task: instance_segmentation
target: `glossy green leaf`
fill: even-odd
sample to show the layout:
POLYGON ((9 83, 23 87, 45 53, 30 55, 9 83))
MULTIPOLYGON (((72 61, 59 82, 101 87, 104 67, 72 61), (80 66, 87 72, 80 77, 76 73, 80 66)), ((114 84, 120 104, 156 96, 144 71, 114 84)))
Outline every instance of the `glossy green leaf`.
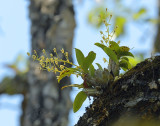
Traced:
POLYGON ((84 60, 84 56, 82 52, 80 51, 82 50, 80 50, 76 48, 75 47, 76 57, 78 64, 82 66, 84 60))
POLYGON ((102 66, 98 63, 96 63, 96 64, 100 70, 103 70, 102 66))
POLYGON ((85 70, 83 71, 87 73, 88 71, 88 69, 95 59, 96 57, 96 53, 95 53, 93 51, 89 52, 89 54, 87 56, 87 58, 86 56, 82 65, 82 69, 85 70))
POLYGON ((81 107, 84 101, 86 100, 87 96, 85 93, 86 92, 80 91, 77 95, 74 101, 73 106, 73 111, 74 113, 78 111, 81 107))
POLYGON ((105 53, 109 56, 109 58, 115 62, 116 64, 118 61, 118 59, 116 53, 109 48, 107 47, 104 48, 105 53))
POLYGON ((91 64, 89 68, 89 73, 93 78, 95 74, 95 69, 93 65, 91 64))
POLYGON ((126 22, 126 18, 121 16, 117 16, 115 20, 115 26, 118 26, 117 30, 116 28, 116 33, 115 33, 117 37, 118 37, 123 34, 124 34, 124 27, 126 22))

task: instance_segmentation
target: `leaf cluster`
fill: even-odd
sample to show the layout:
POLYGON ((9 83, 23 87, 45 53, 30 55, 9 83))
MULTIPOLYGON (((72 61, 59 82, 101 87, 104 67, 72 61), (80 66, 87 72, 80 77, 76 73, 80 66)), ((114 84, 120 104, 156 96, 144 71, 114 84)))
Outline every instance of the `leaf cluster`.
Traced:
MULTIPOLYGON (((50 71, 48 72, 60 73, 57 77, 59 83, 64 77, 68 76, 68 77, 73 74, 79 77, 79 76, 83 79, 83 83, 81 84, 73 84, 61 87, 63 89, 67 87, 76 87, 79 89, 83 89, 77 95, 74 101, 73 106, 73 111, 76 112, 80 109, 84 101, 86 100, 87 96, 96 96, 102 93, 101 86, 105 87, 110 83, 114 81, 115 77, 112 73, 112 69, 110 70, 106 68, 103 69, 101 65, 98 63, 95 64, 98 66, 98 69, 95 69, 93 63, 96 58, 96 53, 92 51, 89 52, 87 56, 84 56, 84 55, 81 50, 75 48, 76 57, 78 64, 79 65, 76 65, 70 61, 69 62, 68 53, 67 51, 66 53, 62 47, 61 52, 63 54, 66 59, 61 59, 57 53, 56 48, 52 49, 56 55, 50 54, 50 56, 47 56, 46 50, 42 49, 43 55, 39 58, 36 51, 34 51, 34 55, 32 55, 33 60, 39 61, 40 67, 40 69, 50 71), (66 67, 66 64, 70 64, 74 67, 70 68, 66 67)), ((112 63, 118 68, 118 72, 121 67, 125 71, 131 68, 130 62, 129 61, 128 56, 133 57, 135 56, 130 52, 130 48, 126 46, 120 46, 120 41, 116 42, 112 40, 113 36, 116 31, 117 27, 110 33, 109 30, 109 22, 103 20, 107 30, 106 31, 107 35, 105 35, 101 30, 100 32, 102 36, 102 39, 100 43, 99 42, 95 43, 95 45, 103 50, 105 54, 107 54, 110 60, 114 62, 109 62, 109 65, 112 65, 112 63)), ((104 61, 106 62, 106 60, 104 57, 104 61)))

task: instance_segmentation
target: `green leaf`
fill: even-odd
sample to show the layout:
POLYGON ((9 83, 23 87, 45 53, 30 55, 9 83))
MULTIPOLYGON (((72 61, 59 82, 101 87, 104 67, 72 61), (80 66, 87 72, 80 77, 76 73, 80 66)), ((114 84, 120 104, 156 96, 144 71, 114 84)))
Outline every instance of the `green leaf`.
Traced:
POLYGON ((116 53, 118 51, 120 47, 119 46, 116 42, 112 41, 108 42, 110 43, 109 49, 110 47, 110 49, 115 51, 116 53))
POLYGON ((115 26, 118 26, 118 28, 117 28, 115 33, 117 37, 118 37, 123 34, 124 34, 124 27, 126 22, 126 18, 121 16, 117 16, 115 20, 115 26))
POLYGON ((147 12, 148 11, 144 8, 141 8, 138 12, 133 15, 133 19, 136 20, 141 19, 139 18, 147 12))
POLYGON ((96 64, 100 70, 103 70, 102 66, 98 63, 96 63, 96 64))
POLYGON ((74 73, 79 71, 80 73, 81 71, 81 69, 79 68, 66 68, 69 70, 74 72, 74 73))
POLYGON ((119 66, 123 68, 128 69, 128 66, 129 62, 123 59, 119 62, 119 66))
POLYGON ((88 69, 95 59, 96 57, 96 53, 95 53, 93 51, 89 52, 89 54, 87 56, 87 58, 86 56, 82 65, 82 69, 85 70, 83 71, 87 73, 88 71, 88 69))
POLYGON ((120 51, 125 52, 129 52, 130 48, 126 46, 121 46, 120 49, 120 51))
POLYGON ((116 53, 109 48, 107 47, 105 47, 104 50, 105 52, 109 57, 111 59, 116 63, 118 62, 118 59, 116 53))
POLYGON ((82 52, 80 51, 82 50, 80 50, 76 48, 75 47, 76 57, 78 64, 82 66, 84 60, 84 56, 82 52))
POLYGON ((134 55, 130 52, 124 51, 120 51, 119 49, 118 53, 117 53, 119 58, 123 56, 129 56, 134 57, 134 55))
MULTIPOLYGON (((95 43, 95 45, 99 47, 104 50, 104 51, 113 61, 117 63, 118 61, 118 59, 116 53, 114 51, 103 44, 99 43, 95 43)), ((112 41, 111 43, 113 43, 112 41)))
POLYGON ((129 70, 123 67, 120 68, 123 69, 125 71, 129 70))
POLYGON ((89 74, 93 77, 94 77, 95 71, 95 69, 93 65, 91 64, 89 68, 89 74))
POLYGON ((74 101, 73 106, 73 111, 74 113, 78 111, 81 107, 84 101, 86 100, 87 96, 85 93, 86 92, 80 91, 77 95, 74 101))
POLYGON ((58 82, 59 84, 60 80, 62 80, 64 77, 69 76, 72 74, 74 74, 78 71, 80 71, 78 69, 74 68, 66 68, 68 69, 64 69, 64 70, 60 72, 60 74, 58 78, 58 82))
POLYGON ((129 57, 127 58, 129 58, 129 62, 130 64, 129 69, 130 69, 135 66, 137 66, 135 65, 139 63, 143 60, 144 60, 142 56, 142 58, 135 56, 135 58, 129 57))
POLYGON ((93 44, 99 47, 104 50, 104 49, 106 46, 104 44, 98 43, 93 44))
POLYGON ((60 89, 63 89, 67 87, 77 87, 78 89, 83 88, 84 88, 82 83, 81 85, 79 84, 72 84, 70 85, 64 86, 60 89))
POLYGON ((127 61, 128 61, 130 60, 126 57, 122 57, 121 59, 123 59, 127 61))

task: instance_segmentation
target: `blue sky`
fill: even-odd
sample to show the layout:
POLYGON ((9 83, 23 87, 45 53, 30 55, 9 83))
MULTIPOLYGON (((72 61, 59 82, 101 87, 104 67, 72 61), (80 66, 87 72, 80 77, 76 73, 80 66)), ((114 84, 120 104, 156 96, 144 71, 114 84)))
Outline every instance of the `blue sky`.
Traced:
MULTIPOLYGON (((13 63, 18 54, 22 54, 26 55, 26 52, 30 51, 30 22, 28 18, 28 1, 22 0, 5 0, 1 2, 0 7, 0 62, 0 81, 7 75, 13 76, 14 73, 8 69, 4 67, 5 64, 13 63)), ((90 0, 87 0, 81 4, 74 0, 75 11, 76 13, 75 17, 77 24, 75 31, 75 35, 74 40, 73 47, 81 49, 86 56, 89 51, 93 50, 97 53, 97 57, 95 62, 99 62, 105 66, 105 65, 101 59, 105 56, 102 51, 96 48, 93 44, 100 40, 100 36, 99 31, 91 26, 87 22, 87 14, 90 9, 96 4, 90 0)), ((18 95, 13 96, 3 95, 0 98, 0 118, 1 126, 19 126, 19 118, 21 113, 20 106, 22 100, 22 96, 18 95)), ((138 26, 134 26, 132 21, 128 26, 128 37, 123 38, 122 43, 129 42, 126 44, 130 47, 134 47, 133 52, 136 47, 137 51, 143 50, 147 52, 149 57, 151 52, 152 40, 155 34, 155 33, 150 34, 145 43, 139 43, 141 37, 144 31, 146 26, 142 29, 138 29, 138 26)), ((146 3, 146 0, 141 0, 141 4, 148 7, 149 12, 152 17, 156 17, 157 14, 155 9, 156 7, 156 0, 148 0, 146 3)), ((69 125, 72 126, 76 123, 78 119, 83 113, 85 108, 89 103, 87 100, 84 105, 79 112, 75 113, 71 111, 70 118, 72 120, 69 125)), ((72 77, 72 83, 80 83, 83 81, 78 78, 72 77)), ((71 96, 73 100, 76 95, 77 89, 73 89, 71 96)), ((111 10, 113 8, 107 8, 111 10)), ((126 5, 130 3, 128 2, 126 5)), ((74 57, 75 60, 75 56, 74 57)))
MULTIPOLYGON (((5 1, 1 1, 0 8, 0 82, 4 76, 9 75, 11 76, 15 74, 10 70, 4 67, 5 64, 8 64, 14 62, 14 61, 17 56, 17 55, 21 53, 25 55, 27 51, 29 51, 30 46, 30 42, 29 27, 28 13, 27 9, 28 5, 27 1, 23 0, 3 0, 5 1)), ((19 126, 19 118, 21 113, 20 104, 22 100, 22 96, 18 95, 10 96, 6 95, 2 95, 1 97, 0 95, 0 118, 1 126, 19 126)))

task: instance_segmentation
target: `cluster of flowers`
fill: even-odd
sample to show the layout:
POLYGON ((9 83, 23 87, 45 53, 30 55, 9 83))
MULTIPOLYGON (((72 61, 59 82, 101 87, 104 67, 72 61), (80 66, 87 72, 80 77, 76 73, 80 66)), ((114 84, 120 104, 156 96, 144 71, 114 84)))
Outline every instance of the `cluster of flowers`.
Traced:
MULTIPOLYGON (((39 61, 40 67, 39 69, 42 70, 47 70, 49 72, 54 72, 55 74, 58 73, 62 74, 62 72, 63 72, 67 69, 66 64, 70 64, 70 65, 78 67, 78 66, 73 63, 69 60, 68 53, 69 52, 65 52, 63 48, 60 50, 61 52, 65 57, 65 59, 58 58, 60 57, 58 56, 56 48, 53 49, 53 50, 55 54, 55 55, 54 57, 52 53, 50 53, 50 56, 47 56, 45 49, 42 50, 43 54, 41 57, 38 57, 36 50, 34 50, 34 54, 32 55, 32 59, 35 61, 39 61)), ((27 52, 27 55, 30 56, 30 54, 31 53, 27 52)), ((57 76, 57 80, 59 77, 60 76, 57 76)))
MULTIPOLYGON (((109 30, 109 29, 110 24, 111 26, 110 21, 112 17, 112 14, 111 16, 110 14, 109 19, 107 22, 106 19, 103 19, 103 22, 107 30, 105 32, 107 33, 105 33, 102 31, 100 31, 101 37, 102 35, 102 40, 100 40, 100 43, 106 45, 108 48, 110 46, 109 43, 113 38, 113 36, 114 36, 116 31, 118 28, 118 26, 115 27, 111 33, 109 30)), ((104 63, 107 63, 105 62, 109 63, 106 58, 103 58, 104 63)), ((118 41, 117 44, 120 44, 120 41, 118 41)), ((106 12, 107 14, 107 10, 106 8, 106 12)))

